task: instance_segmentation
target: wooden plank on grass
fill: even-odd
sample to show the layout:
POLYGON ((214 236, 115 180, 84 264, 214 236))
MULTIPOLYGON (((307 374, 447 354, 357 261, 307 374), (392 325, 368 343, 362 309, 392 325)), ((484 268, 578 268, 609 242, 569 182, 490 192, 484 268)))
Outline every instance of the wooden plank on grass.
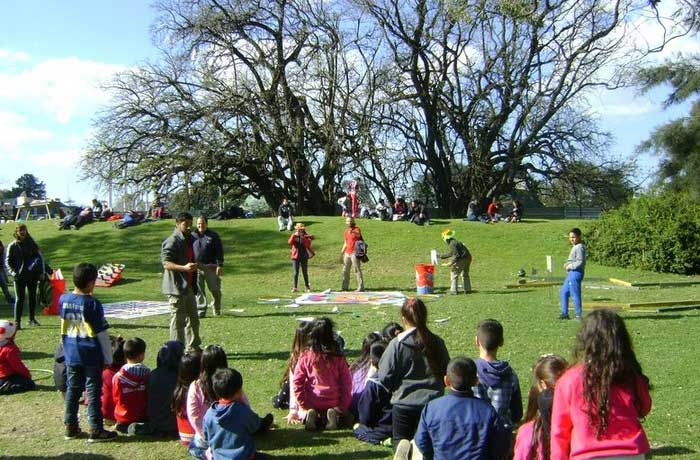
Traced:
POLYGON ((633 303, 629 303, 627 307, 632 309, 641 308, 649 308, 670 307, 679 306, 696 305, 700 304, 700 300, 677 300, 675 301, 646 302, 633 303))
POLYGON ((507 289, 532 288, 533 287, 541 287, 558 286, 563 283, 559 281, 534 281, 532 282, 528 282, 520 284, 508 284, 504 287, 507 289))
POLYGON ((585 309, 599 309, 603 308, 608 309, 624 309, 629 308, 629 304, 625 303, 603 302, 584 302, 581 306, 585 309))
POLYGON ((628 287, 633 287, 633 283, 629 282, 619 279, 613 278, 609 278, 609 280, 608 281, 613 284, 628 287))

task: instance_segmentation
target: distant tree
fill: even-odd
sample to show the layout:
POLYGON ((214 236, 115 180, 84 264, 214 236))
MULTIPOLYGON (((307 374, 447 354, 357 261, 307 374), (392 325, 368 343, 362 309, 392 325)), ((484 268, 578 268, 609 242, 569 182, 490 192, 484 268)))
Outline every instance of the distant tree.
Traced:
POLYGON ((17 185, 11 191, 11 196, 16 197, 25 192, 27 196, 40 199, 45 199, 46 197, 45 183, 40 181, 38 178, 31 174, 27 173, 18 178, 15 183, 17 185))
POLYGON ((666 62, 659 66, 643 69, 638 75, 643 92, 663 84, 670 84, 673 90, 664 103, 667 107, 694 98, 688 116, 673 120, 655 129, 649 138, 637 147, 639 152, 650 151, 663 156, 657 176, 662 187, 677 191, 687 191, 700 194, 700 55, 693 55, 666 62))

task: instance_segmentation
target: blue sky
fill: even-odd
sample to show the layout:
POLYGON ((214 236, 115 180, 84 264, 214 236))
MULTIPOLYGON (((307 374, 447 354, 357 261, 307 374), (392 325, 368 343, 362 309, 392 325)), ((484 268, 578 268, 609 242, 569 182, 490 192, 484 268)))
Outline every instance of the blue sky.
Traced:
MULTIPOLYGON (((118 72, 159 56, 151 40, 150 28, 156 15, 148 0, 68 0, 3 0, 0 18, 0 188, 11 188, 18 177, 30 172, 46 183, 48 196, 86 204, 94 197, 106 198, 106 193, 95 190, 94 184, 77 181, 78 160, 91 131, 90 123, 99 108, 108 102, 98 84, 118 72)), ((600 113, 602 127, 614 133, 616 141, 610 150, 621 158, 634 156, 634 147, 645 138, 654 127, 670 119, 687 114, 687 105, 663 111, 661 105, 664 95, 662 90, 643 96, 627 90, 593 96, 590 100, 593 109, 600 113)), ((700 39, 694 37, 674 42, 663 55, 670 56, 676 53, 700 50, 700 39)), ((638 160, 641 167, 640 180, 650 174, 657 159, 642 155, 638 160)))

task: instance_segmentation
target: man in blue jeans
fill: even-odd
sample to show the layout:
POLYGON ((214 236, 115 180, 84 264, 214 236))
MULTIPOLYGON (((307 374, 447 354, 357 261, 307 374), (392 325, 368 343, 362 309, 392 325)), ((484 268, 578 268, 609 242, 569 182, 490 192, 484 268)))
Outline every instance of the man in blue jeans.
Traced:
POLYGON ((61 333, 67 373, 67 384, 64 420, 66 441, 83 436, 78 424, 79 401, 84 389, 87 389, 88 404, 87 417, 89 428, 88 442, 99 442, 112 440, 117 436, 116 432, 104 430, 101 407, 102 375, 103 366, 112 364, 112 351, 108 331, 109 326, 104 316, 103 308, 100 302, 92 296, 98 274, 96 267, 92 264, 82 263, 75 267, 73 274, 75 289, 72 293, 63 294, 59 301, 59 313, 61 320, 61 333))
POLYGON ((561 314, 558 319, 569 319, 568 309, 569 297, 573 300, 576 319, 580 319, 582 314, 581 291, 581 283, 583 279, 585 270, 585 251, 583 243, 581 241, 581 230, 578 228, 572 228, 568 234, 569 240, 573 246, 564 267, 567 272, 567 276, 560 291, 561 305, 561 314))

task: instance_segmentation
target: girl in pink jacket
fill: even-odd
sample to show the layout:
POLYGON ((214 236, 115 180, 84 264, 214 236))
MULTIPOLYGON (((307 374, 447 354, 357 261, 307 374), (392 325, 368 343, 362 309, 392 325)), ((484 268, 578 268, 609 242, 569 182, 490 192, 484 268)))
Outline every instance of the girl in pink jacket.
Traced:
POLYGON ((643 460, 650 447, 640 420, 650 412, 651 404, 649 380, 644 374, 633 350, 631 340, 623 321, 616 313, 608 310, 596 310, 585 317, 576 339, 574 356, 578 363, 568 370, 557 383, 554 395, 551 434, 551 460, 576 460, 609 458, 635 460, 643 460))
POLYGON ((528 405, 525 420, 517 432, 515 443, 513 460, 550 460, 550 437, 551 415, 554 389, 556 382, 565 371, 568 365, 566 361, 560 356, 549 354, 539 358, 533 368, 533 382, 528 395, 528 405))
POLYGON ((348 420, 351 400, 351 392, 352 384, 350 372, 345 357, 340 354, 333 334, 334 324, 329 318, 322 318, 315 321, 309 334, 308 345, 297 361, 293 376, 293 384, 295 397, 299 408, 306 412, 305 421, 306 430, 312 431, 323 425, 327 429, 338 428, 339 422, 348 420))

